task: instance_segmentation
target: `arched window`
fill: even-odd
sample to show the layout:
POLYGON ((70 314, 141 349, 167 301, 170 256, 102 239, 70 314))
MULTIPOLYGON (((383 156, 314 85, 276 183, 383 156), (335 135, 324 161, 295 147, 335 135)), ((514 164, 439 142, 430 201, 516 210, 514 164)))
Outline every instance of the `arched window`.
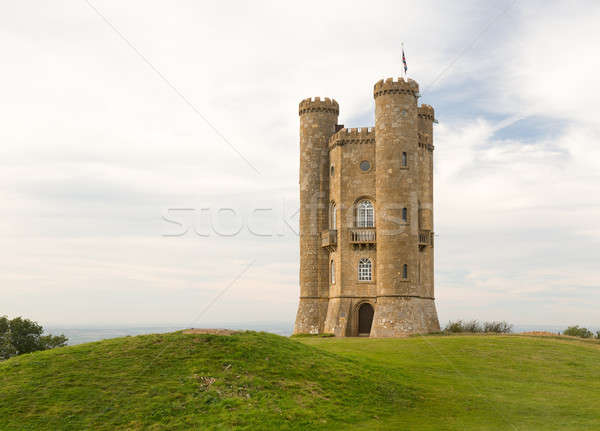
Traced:
POLYGON ((402 167, 407 167, 407 154, 408 153, 404 152, 402 154, 402 167))
POLYGON ((363 200, 357 205, 356 220, 356 227, 374 227, 374 208, 372 202, 368 200, 363 200))
POLYGON ((407 279, 408 277, 408 269, 407 264, 404 264, 403 267, 402 271, 402 275, 403 279, 407 279))
POLYGON ((407 208, 405 207, 403 208, 402 209, 402 219, 405 223, 407 220, 407 208))
POLYGON ((361 258, 359 262, 358 269, 358 280, 361 281, 371 281, 372 279, 372 267, 371 260, 367 258, 361 258))
POLYGON ((330 215, 329 219, 330 223, 330 227, 329 225, 330 230, 336 230, 336 224, 337 210, 336 205, 333 201, 330 206, 330 215))
POLYGON ((331 283, 334 284, 335 284, 335 261, 333 260, 332 259, 330 265, 331 279, 331 283))

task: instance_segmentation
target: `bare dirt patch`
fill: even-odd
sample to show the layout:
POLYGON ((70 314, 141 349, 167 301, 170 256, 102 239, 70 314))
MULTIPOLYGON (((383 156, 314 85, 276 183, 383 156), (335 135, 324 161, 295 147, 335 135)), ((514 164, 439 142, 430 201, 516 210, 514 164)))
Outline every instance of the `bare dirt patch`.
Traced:
POLYGON ((226 336, 236 334, 240 332, 238 331, 228 329, 216 328, 189 328, 191 329, 186 329, 181 332, 184 334, 204 334, 221 335, 226 336))
POLYGON ((561 334, 559 333, 554 333, 546 331, 529 331, 527 332, 523 332, 519 333, 522 335, 526 335, 545 336, 561 336, 561 334))

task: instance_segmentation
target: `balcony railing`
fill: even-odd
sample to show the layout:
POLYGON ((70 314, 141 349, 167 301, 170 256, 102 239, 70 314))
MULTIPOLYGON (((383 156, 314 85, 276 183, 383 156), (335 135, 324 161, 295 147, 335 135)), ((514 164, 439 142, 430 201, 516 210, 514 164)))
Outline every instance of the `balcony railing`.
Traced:
POLYGON ((352 228, 350 231, 350 242, 354 244, 374 244, 376 241, 376 233, 375 228, 352 228))
POLYGON ((433 234, 431 231, 427 230, 421 230, 423 231, 419 231, 418 240, 418 245, 421 247, 429 246, 432 245, 433 239, 433 234))
POLYGON ((336 247, 337 243, 337 230, 326 230, 321 233, 321 246, 324 247, 330 247, 328 248, 336 247))

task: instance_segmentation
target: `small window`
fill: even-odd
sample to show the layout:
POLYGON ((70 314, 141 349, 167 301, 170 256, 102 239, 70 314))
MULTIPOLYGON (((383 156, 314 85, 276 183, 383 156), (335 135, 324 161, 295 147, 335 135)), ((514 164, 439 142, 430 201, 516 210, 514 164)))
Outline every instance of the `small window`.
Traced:
POLYGON ((335 203, 331 203, 330 208, 330 227, 329 225, 330 230, 336 230, 337 222, 336 224, 337 214, 337 210, 336 205, 335 203))
POLYGON ((365 200, 358 203, 356 217, 356 227, 374 227, 374 208, 372 202, 368 200, 365 200))
POLYGON ((404 152, 402 154, 402 167, 407 167, 407 154, 408 153, 404 152))
POLYGON ((334 167, 335 166, 331 165, 330 170, 330 174, 333 178, 334 174, 334 167))
POLYGON ((369 170, 371 166, 369 161, 368 161, 365 160, 360 163, 360 169, 363 171, 367 171, 369 170))
POLYGON ((371 281, 372 279, 372 267, 371 260, 367 258, 361 258, 359 262, 358 271, 358 280, 361 281, 371 281))
POLYGON ((407 208, 405 207, 403 208, 402 209, 402 219, 405 223, 407 220, 407 208))
POLYGON ((330 265, 331 279, 331 283, 334 284, 335 284, 335 264, 334 260, 332 260, 330 265))
POLYGON ((403 279, 407 279, 408 277, 408 269, 407 264, 404 264, 403 266, 402 273, 402 277, 403 279))

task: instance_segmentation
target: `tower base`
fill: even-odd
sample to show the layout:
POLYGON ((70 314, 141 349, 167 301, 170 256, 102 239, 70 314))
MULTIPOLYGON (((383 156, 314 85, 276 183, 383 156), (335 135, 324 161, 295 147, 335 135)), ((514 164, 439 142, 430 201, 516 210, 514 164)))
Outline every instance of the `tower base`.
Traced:
POLYGON ((329 300, 327 315, 325 322, 324 329, 324 333, 332 334, 338 337, 348 336, 348 325, 351 315, 351 299, 333 298, 329 300))
POLYGON ((434 301, 432 298, 410 297, 378 297, 370 336, 373 337, 399 337, 414 334, 421 334, 435 332, 439 332, 440 328, 434 301))
POLYGON ((300 298, 293 334, 318 334, 323 332, 325 316, 327 312, 328 302, 328 298, 300 298))

